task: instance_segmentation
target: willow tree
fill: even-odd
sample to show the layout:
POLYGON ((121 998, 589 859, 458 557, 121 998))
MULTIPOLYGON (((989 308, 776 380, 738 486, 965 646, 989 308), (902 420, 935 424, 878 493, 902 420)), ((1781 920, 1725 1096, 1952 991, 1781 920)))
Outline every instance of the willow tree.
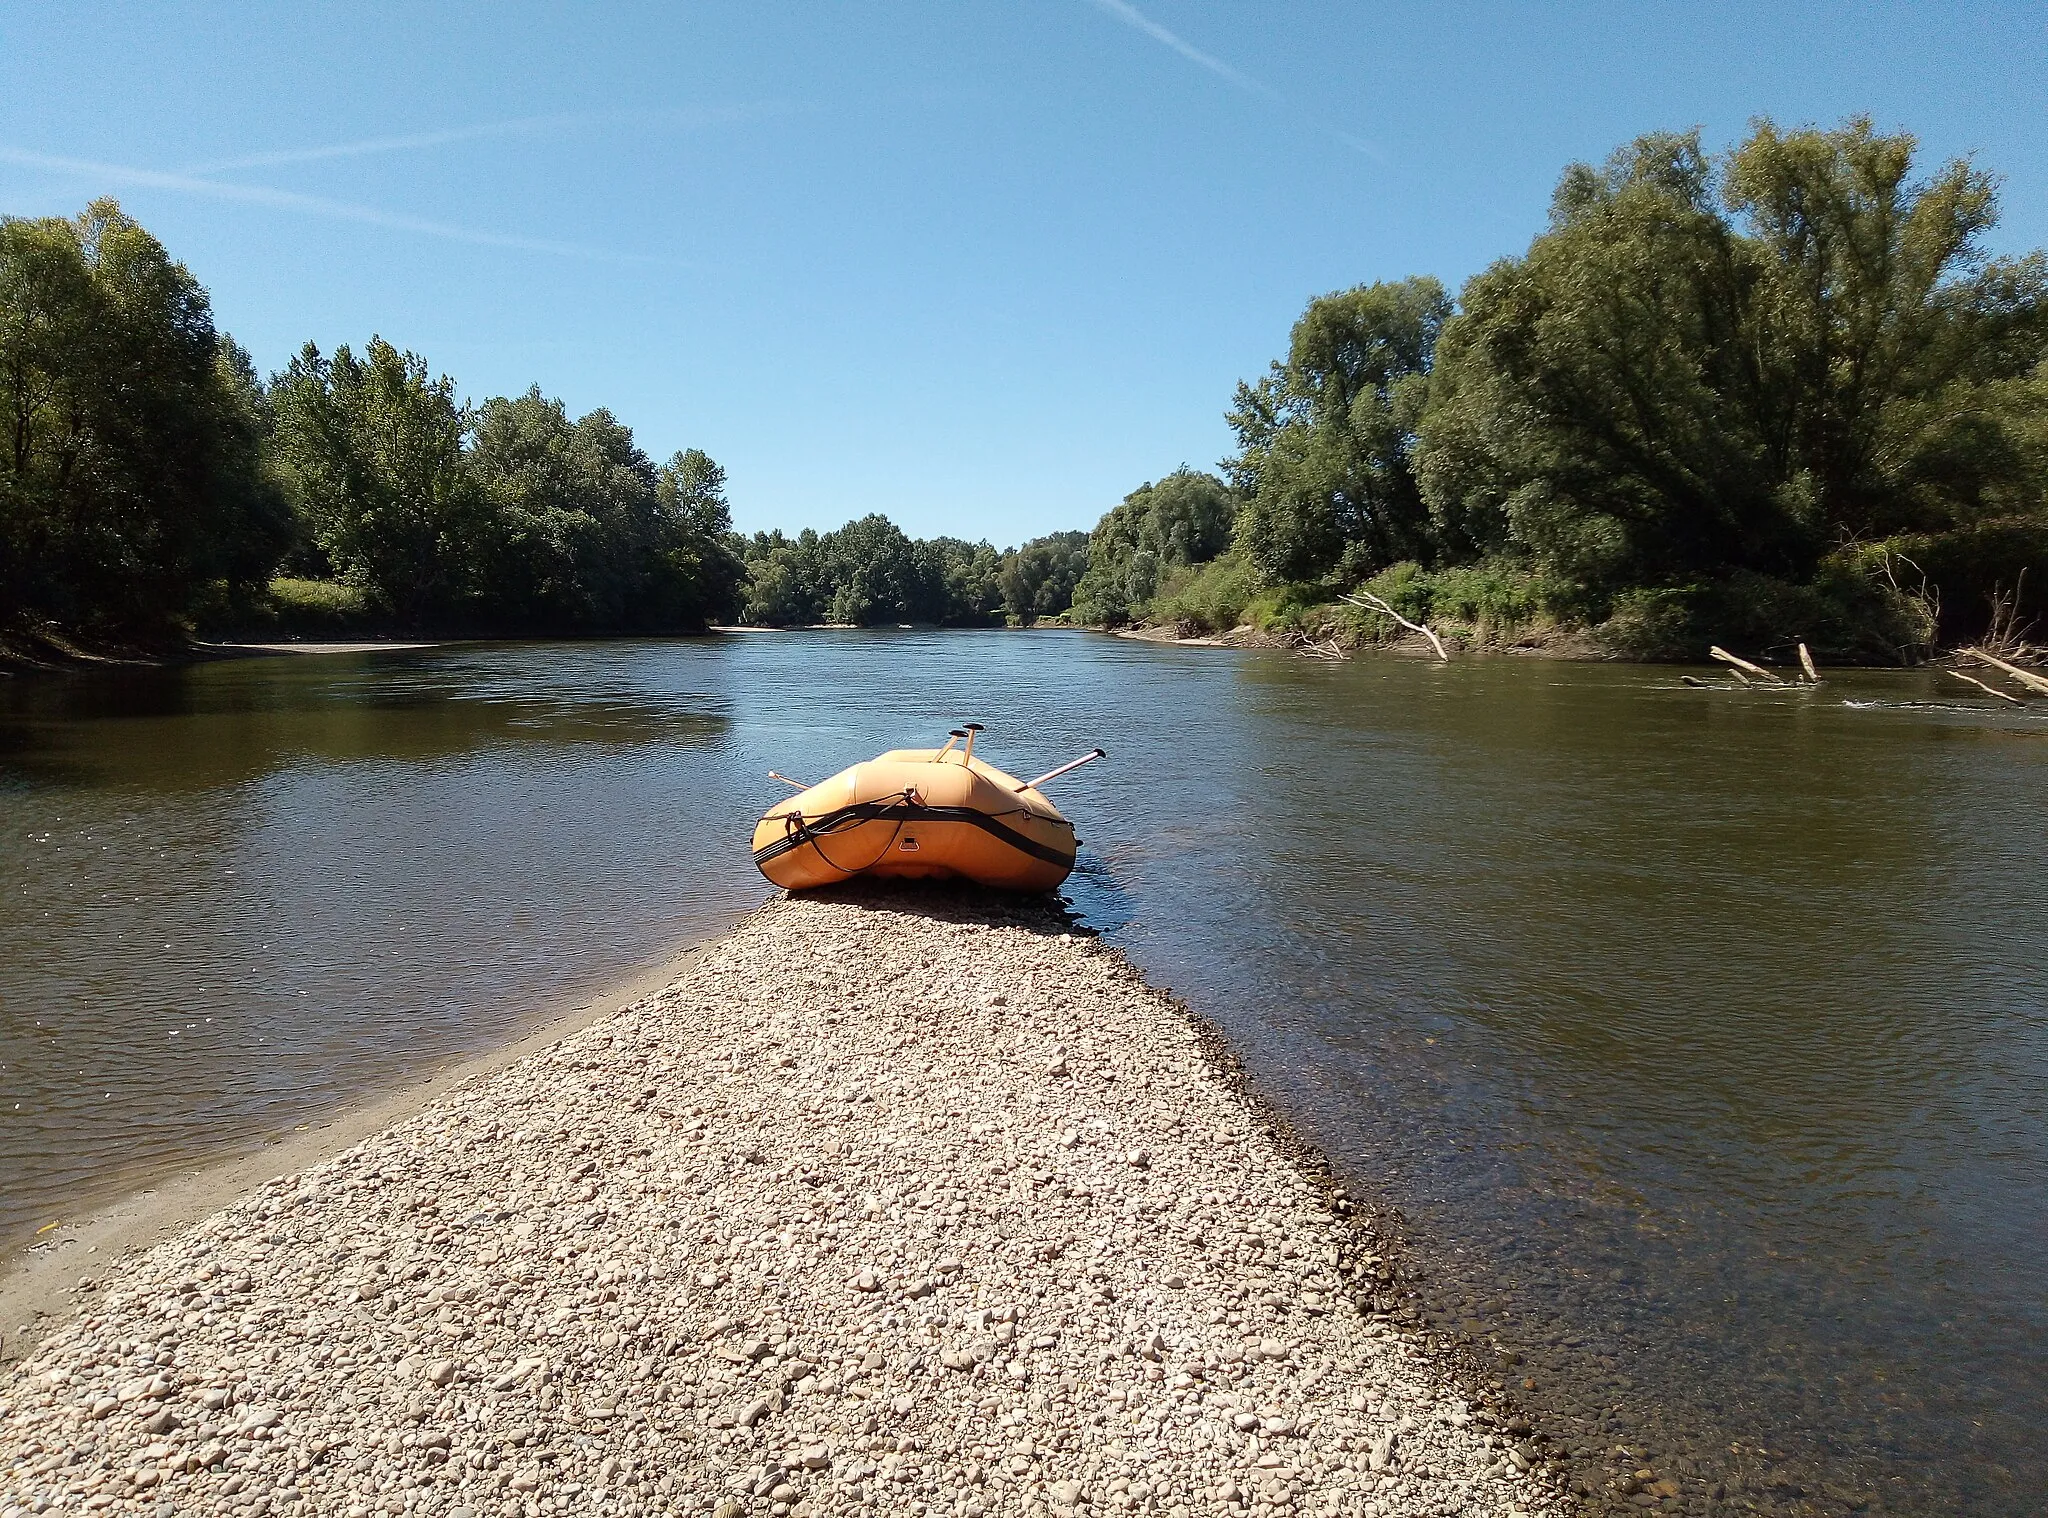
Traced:
POLYGON ((1598 169, 1574 165, 1558 185, 1550 225, 1522 258, 1502 261, 1466 283, 1459 314, 1444 327, 1417 451, 1417 472, 1440 537, 1464 553, 1519 552, 1594 593, 1750 574, 1805 584, 1828 551, 1874 534, 1951 526, 1991 511, 2040 509, 2041 467, 2026 445, 2041 387, 2028 377, 2044 354, 2044 261, 1990 259, 1981 244, 1997 213, 1991 181, 1964 161, 1914 179, 1914 141, 1855 120, 1837 130, 1784 132, 1765 122, 1725 158, 1708 157, 1695 134, 1642 137, 1598 169))

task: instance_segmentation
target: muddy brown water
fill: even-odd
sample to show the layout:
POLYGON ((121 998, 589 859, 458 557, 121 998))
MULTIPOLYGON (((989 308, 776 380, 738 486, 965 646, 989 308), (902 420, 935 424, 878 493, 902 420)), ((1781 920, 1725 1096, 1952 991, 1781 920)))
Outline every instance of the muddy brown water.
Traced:
POLYGON ((0 1234, 16 1254, 45 1226, 139 1181, 266 1139, 443 1059, 498 1043, 556 1007, 727 923, 766 894, 743 849, 750 821, 778 793, 767 768, 807 777, 978 717, 994 760, 1033 774, 1100 742, 1113 755, 1057 787, 1084 840, 1075 909, 1223 1029, 1263 1083, 1357 1184, 1406 1215, 1423 1273, 1414 1310, 1465 1342, 1587 1476, 1646 1468, 1678 1488, 1666 1511, 2033 1515, 2048 1503, 2048 702, 2017 712, 1954 696, 1933 674, 1848 673, 1808 692, 1699 692, 1665 668, 1481 660, 1320 662, 1066 634, 834 632, 608 644, 476 645, 15 681, 0 685, 0 1234))

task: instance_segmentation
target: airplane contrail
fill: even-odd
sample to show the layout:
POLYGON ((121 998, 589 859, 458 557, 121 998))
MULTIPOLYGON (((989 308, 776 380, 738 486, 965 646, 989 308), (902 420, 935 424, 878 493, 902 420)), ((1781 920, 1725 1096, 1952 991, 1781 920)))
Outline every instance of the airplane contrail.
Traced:
POLYGON ((665 110, 570 113, 531 116, 416 133, 373 137, 335 144, 260 152, 187 166, 180 172, 200 176, 243 170, 406 151, 507 136, 537 135, 552 131, 635 123, 698 125, 742 121, 791 112, 797 108, 781 101, 746 104, 665 110))
POLYGON ((1282 99, 1272 88, 1198 49, 1168 29, 1145 16, 1124 0, 1090 0, 1097 8, 1168 47, 1190 61, 1224 79, 1237 87, 1277 103, 1282 99))
MULTIPOLYGON (((1287 100, 1273 88, 1194 46, 1169 29, 1147 17, 1126 0, 1088 0, 1099 10, 1167 47, 1192 62, 1239 88, 1284 109, 1289 107, 1287 100)), ((1384 160, 1384 154, 1372 144, 1347 132, 1325 127, 1329 135, 1351 150, 1376 160, 1384 160)))
POLYGON ((587 245, 487 231, 387 211, 373 207, 265 187, 244 185, 180 173, 165 172, 46 154, 0 144, 0 162, 123 185, 162 190, 267 207, 419 234, 452 241, 614 263, 678 265, 676 260, 619 252, 587 245))

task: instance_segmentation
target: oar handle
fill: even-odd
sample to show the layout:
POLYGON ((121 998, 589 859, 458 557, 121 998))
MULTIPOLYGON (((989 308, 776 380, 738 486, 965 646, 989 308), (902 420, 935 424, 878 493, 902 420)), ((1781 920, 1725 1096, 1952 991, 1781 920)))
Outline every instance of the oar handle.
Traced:
POLYGON ((1048 782, 1094 760, 1106 757, 1106 750, 1099 747, 1089 753, 1057 768, 1031 781, 1023 783, 1016 788, 1020 792, 1038 788, 1048 782))

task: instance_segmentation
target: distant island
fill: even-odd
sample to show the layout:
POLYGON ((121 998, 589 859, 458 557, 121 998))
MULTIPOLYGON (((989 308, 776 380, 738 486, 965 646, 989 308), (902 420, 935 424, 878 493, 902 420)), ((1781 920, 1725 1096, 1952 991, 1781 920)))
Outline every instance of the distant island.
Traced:
POLYGON ((310 344, 267 381, 213 319, 206 290, 111 199, 70 218, 0 219, 0 644, 18 653, 79 646, 166 653, 196 637, 527 636, 681 632, 721 623, 1156 626, 1360 647, 1397 638, 1396 620, 1346 598, 1360 593, 1469 647, 1560 646, 1637 658, 1697 658, 1711 641, 1899 664, 2048 614, 2048 254, 1994 259, 1983 248, 1998 215, 1993 176, 1963 160, 1916 176, 1914 140, 1855 119, 1833 130, 1758 125, 1729 153, 1707 154, 1697 134, 1651 134, 1560 177, 1547 229, 1449 295, 1434 277, 1372 283, 1312 299, 1266 376, 1239 384, 1228 414, 1238 445, 1213 474, 1182 467, 1134 490, 1090 531, 1059 532, 1007 549, 951 537, 915 541, 879 514, 826 533, 734 533, 723 468, 697 448, 655 464, 607 409, 576 418, 538 389, 470 404, 420 356, 381 339, 325 355, 310 344))

